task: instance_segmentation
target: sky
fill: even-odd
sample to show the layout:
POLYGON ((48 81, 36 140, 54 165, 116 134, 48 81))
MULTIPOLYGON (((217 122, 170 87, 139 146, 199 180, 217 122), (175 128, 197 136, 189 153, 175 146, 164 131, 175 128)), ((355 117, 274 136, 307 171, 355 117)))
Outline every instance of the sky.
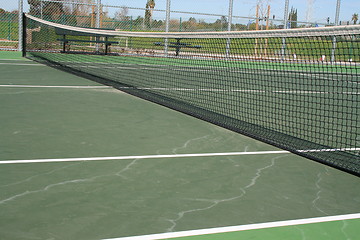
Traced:
MULTIPOLYGON (((312 22, 325 23, 327 18, 330 17, 330 22, 334 22, 336 9, 336 4, 337 0, 289 0, 289 8, 294 7, 298 12, 298 20, 301 21, 311 20, 312 22), (311 4, 308 2, 312 2, 312 8, 308 8, 311 4)), ((223 15, 228 15, 229 7, 229 0, 171 0, 171 10, 192 12, 207 13, 223 15)), ((266 9, 267 4, 271 6, 271 18, 274 14, 276 19, 284 19, 284 12, 285 0, 233 0, 234 4, 233 11, 233 16, 255 17, 256 7, 257 2, 262 2, 263 9, 266 9)), ((340 21, 350 21, 354 13, 360 14, 360 0, 341 0, 340 17, 340 21)), ((147 0, 101 0, 102 4, 108 5, 127 6, 143 8, 145 5, 147 0)), ((0 0, 0 8, 7 10, 16 10, 18 5, 18 0, 0 0)), ((165 10, 166 8, 166 0, 155 0, 156 5, 154 9, 165 10)), ((154 11, 154 19, 165 19, 165 13, 154 11)), ((219 17, 213 17, 194 15, 195 19, 213 19, 215 20, 219 17)), ((193 15, 176 14, 172 14, 172 18, 176 18, 181 17, 185 19, 193 15)), ((129 15, 143 15, 142 11, 129 11, 129 15)), ((106 8, 109 13, 118 10, 113 8, 106 8)), ((25 10, 29 8, 26 5, 25 10)), ((27 4, 27 0, 23 1, 27 4)))

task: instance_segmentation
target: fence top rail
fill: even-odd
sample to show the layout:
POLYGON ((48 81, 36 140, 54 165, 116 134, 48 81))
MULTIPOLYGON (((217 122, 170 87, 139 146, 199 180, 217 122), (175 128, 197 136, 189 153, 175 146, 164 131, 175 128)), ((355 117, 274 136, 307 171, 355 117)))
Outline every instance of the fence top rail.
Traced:
POLYGON ((28 18, 38 22, 55 27, 56 28, 65 29, 71 31, 102 35, 133 37, 148 37, 171 38, 223 38, 227 39, 238 38, 285 38, 308 37, 333 36, 354 35, 360 35, 360 25, 335 26, 331 27, 304 28, 294 29, 281 29, 271 30, 251 31, 247 31, 203 32, 172 32, 168 33, 164 32, 137 32, 123 31, 109 30, 90 28, 84 28, 64 25, 62 24, 51 22, 26 14, 27 19, 28 18))

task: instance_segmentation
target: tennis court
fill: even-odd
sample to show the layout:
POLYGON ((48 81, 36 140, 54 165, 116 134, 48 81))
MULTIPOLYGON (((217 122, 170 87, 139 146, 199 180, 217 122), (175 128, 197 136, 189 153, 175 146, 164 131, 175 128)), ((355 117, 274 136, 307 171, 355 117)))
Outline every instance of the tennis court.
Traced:
MULTIPOLYGON (((0 86, 1 109, 0 168, 1 187, 0 196, 0 239, 356 239, 358 235, 360 203, 360 179, 355 176, 321 164, 156 104, 135 97, 110 87, 19 57, 18 53, 0 52, 1 81, 0 86)), ((139 75, 147 74, 138 70, 139 75)))

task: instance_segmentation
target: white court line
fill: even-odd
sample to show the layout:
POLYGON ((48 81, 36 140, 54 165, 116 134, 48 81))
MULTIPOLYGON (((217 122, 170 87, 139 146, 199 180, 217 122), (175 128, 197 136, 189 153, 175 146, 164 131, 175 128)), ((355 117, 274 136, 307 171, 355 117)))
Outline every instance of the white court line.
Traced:
POLYGON ((4 65, 19 66, 42 66, 42 67, 47 65, 40 64, 24 63, 0 63, 0 65, 4 65))
MULTIPOLYGON (((151 159, 174 158, 199 157, 205 157, 228 156, 253 155, 278 154, 290 153, 289 151, 282 150, 278 151, 268 151, 246 152, 237 152, 215 153, 209 153, 187 154, 180 154, 158 155, 152 155, 130 156, 124 156, 102 157, 97 157, 75 158, 69 158, 47 159, 39 159, 17 160, 0 160, 0 164, 8 164, 31 163, 41 163, 64 162, 90 161, 118 160, 122 160, 143 159, 151 159)), ((298 150, 298 152, 323 152, 346 151, 360 151, 360 148, 342 148, 340 149, 324 149, 302 150, 298 150)))
POLYGON ((142 87, 121 87, 118 89, 123 89, 144 90, 149 90, 170 91, 194 91, 215 92, 237 92, 264 93, 272 93, 293 94, 334 94, 355 95, 360 95, 360 92, 338 92, 316 91, 294 90, 262 90, 240 89, 214 89, 198 88, 200 89, 193 88, 195 89, 187 88, 168 88, 142 87))
POLYGON ((342 215, 322 217, 313 218, 282 221, 263 223, 243 225, 239 226, 235 226, 215 228, 195 230, 176 232, 156 234, 139 236, 104 239, 105 240, 154 240, 175 238, 184 237, 197 236, 202 235, 224 233, 242 231, 251 230, 271 228, 278 227, 282 227, 291 226, 307 224, 320 223, 326 222, 347 220, 356 219, 360 219, 360 213, 353 214, 342 215))
POLYGON ((210 153, 188 154, 181 154, 159 155, 154 155, 132 156, 125 156, 103 157, 98 157, 76 158, 50 159, 43 159, 21 160, 8 160, 0 161, 0 164, 6 164, 27 163, 34 163, 57 162, 62 162, 85 161, 89 161, 112 160, 120 160, 143 159, 153 159, 170 158, 174 158, 197 157, 202 157, 225 156, 248 155, 274 154, 289 153, 288 151, 260 151, 258 152, 239 152, 217 153, 210 153))
POLYGON ((336 149, 319 149, 303 150, 298 150, 296 151, 302 153, 311 152, 327 152, 344 151, 360 151, 360 148, 338 148, 336 149))
POLYGON ((23 58, 25 59, 0 59, 0 61, 22 61, 31 62, 33 61, 23 58))
POLYGON ((83 89, 96 89, 109 88, 113 88, 109 86, 58 86, 40 85, 0 85, 0 87, 18 88, 66 88, 83 89))
MULTIPOLYGON (((158 88, 136 87, 119 87, 119 89, 123 89, 146 90, 150 90, 173 91, 193 91, 216 92, 240 92, 263 93, 276 93, 299 94, 339 94, 356 95, 360 95, 360 92, 330 92, 312 91, 292 90, 284 91, 276 90, 272 91, 258 90, 236 89, 199 89, 177 88, 158 88)), ((95 88, 93 89, 100 88, 113 88, 110 86, 59 86, 37 85, 0 85, 0 87, 19 88, 75 88, 79 89, 84 88, 84 89, 91 88, 89 89, 95 88)))

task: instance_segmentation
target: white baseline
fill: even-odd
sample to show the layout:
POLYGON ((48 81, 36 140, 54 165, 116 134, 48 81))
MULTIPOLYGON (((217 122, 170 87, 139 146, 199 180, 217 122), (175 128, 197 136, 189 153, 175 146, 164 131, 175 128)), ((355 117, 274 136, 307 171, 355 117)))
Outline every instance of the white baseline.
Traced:
POLYGON ((118 238, 108 239, 103 240, 151 240, 168 239, 182 237, 196 236, 210 234, 224 233, 240 231, 261 229, 299 225, 326 222, 347 220, 356 219, 360 219, 360 213, 356 213, 354 214, 341 215, 333 216, 321 217, 304 219, 292 220, 272 222, 266 223, 250 224, 246 225, 215 228, 196 230, 185 231, 179 232, 165 233, 148 235, 118 238))

